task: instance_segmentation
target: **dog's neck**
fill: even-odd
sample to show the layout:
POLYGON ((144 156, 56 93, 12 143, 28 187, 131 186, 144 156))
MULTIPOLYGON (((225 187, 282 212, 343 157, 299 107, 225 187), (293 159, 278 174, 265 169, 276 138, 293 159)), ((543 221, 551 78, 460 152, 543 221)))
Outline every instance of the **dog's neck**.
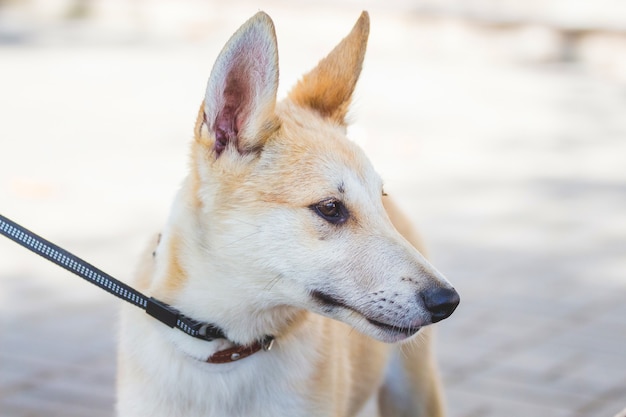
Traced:
POLYGON ((170 335, 174 343, 198 359, 203 359, 218 351, 229 348, 235 345, 250 346, 271 335, 279 339, 303 321, 307 313, 297 308, 279 305, 269 306, 259 300, 258 293, 270 290, 271 282, 278 277, 258 279, 258 274, 266 273, 246 264, 240 260, 224 259, 220 254, 219 244, 211 239, 211 225, 202 222, 203 207, 195 202, 191 203, 180 198, 185 192, 181 191, 173 206, 171 214, 154 255, 154 272, 149 291, 153 296, 166 302, 192 318, 216 325, 224 331, 228 339, 211 342, 195 340, 179 332, 174 332, 170 335))

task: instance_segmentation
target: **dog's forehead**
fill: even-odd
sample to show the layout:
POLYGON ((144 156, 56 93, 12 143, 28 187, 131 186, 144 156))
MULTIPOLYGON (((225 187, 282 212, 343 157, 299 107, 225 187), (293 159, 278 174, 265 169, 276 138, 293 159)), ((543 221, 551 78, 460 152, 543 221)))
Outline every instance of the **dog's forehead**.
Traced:
POLYGON ((361 149, 346 137, 345 128, 328 122, 317 115, 294 106, 289 106, 288 111, 279 113, 282 127, 274 138, 266 145, 264 162, 261 166, 263 170, 273 174, 271 181, 278 190, 284 188, 286 193, 292 194, 294 189, 305 199, 313 200, 325 196, 331 197, 350 194, 357 191, 366 191, 379 195, 382 181, 361 149))

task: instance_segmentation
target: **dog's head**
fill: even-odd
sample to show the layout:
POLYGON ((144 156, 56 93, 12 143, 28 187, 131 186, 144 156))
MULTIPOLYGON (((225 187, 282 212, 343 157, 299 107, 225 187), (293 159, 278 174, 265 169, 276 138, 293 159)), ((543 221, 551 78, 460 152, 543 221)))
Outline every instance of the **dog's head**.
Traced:
POLYGON ((360 149, 346 137, 346 115, 363 62, 369 29, 369 16, 364 12, 348 36, 310 72, 302 78, 284 101, 277 103, 278 59, 276 39, 272 20, 264 13, 256 14, 236 32, 221 52, 212 71, 196 125, 192 156, 192 174, 199 222, 206 230, 204 246, 224 269, 246 280, 237 283, 243 302, 270 308, 283 305, 309 310, 347 323, 363 333, 387 342, 401 340, 413 334, 421 327, 448 317, 458 304, 458 295, 445 279, 394 228, 385 209, 382 181, 360 149))

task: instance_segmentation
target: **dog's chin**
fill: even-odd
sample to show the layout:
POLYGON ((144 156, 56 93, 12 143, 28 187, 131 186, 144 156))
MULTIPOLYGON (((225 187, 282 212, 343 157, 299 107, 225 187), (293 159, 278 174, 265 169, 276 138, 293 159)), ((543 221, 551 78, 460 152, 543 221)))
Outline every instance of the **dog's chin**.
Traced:
POLYGON ((395 343, 403 341, 413 336, 418 333, 421 327, 404 327, 396 326, 384 323, 371 319, 367 319, 367 327, 371 329, 362 329, 361 332, 380 341, 387 343, 395 343))

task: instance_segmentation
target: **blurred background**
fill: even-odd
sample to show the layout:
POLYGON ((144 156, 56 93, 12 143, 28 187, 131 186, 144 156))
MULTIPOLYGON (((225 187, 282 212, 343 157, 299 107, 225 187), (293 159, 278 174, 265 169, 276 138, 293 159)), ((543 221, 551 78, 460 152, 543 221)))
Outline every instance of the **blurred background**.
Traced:
MULTIPOLYGON (((611 417, 626 406, 626 75, 626 3, 619 0, 401 0, 371 1, 63 0, 0 0, 0 212, 123 280, 129 280, 144 242, 163 225, 174 193, 186 172, 188 147, 195 117, 213 61, 224 43, 240 24, 260 9, 272 15, 277 29, 281 66, 281 96, 348 32, 362 9, 370 10, 372 25, 368 54, 353 109, 350 136, 365 148, 393 194, 416 223, 428 244, 431 260, 461 292, 462 304, 451 318, 439 324, 437 345, 450 416, 611 417)), ((5 416, 111 416, 113 412, 118 300, 0 237, 0 415, 5 416)))

